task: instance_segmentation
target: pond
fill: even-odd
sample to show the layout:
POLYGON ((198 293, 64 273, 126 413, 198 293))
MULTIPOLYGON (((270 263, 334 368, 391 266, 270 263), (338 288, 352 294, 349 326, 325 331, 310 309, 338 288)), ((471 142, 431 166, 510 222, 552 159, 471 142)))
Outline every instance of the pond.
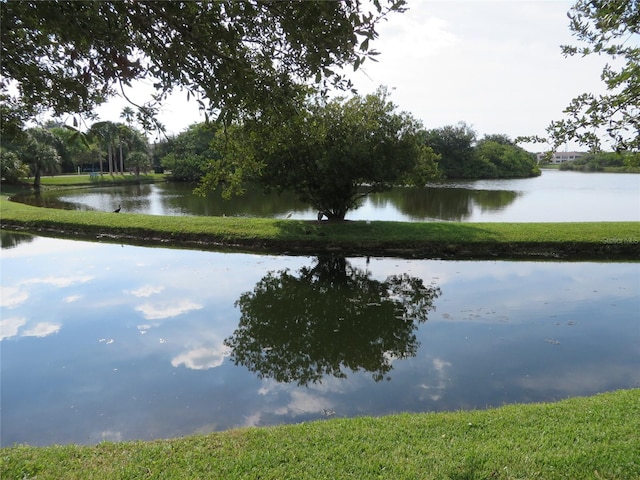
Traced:
MULTIPOLYGON (((362 207, 347 214, 347 219, 355 220, 428 221, 510 222, 622 221, 640 221, 640 174, 587 173, 544 170, 542 175, 534 178, 503 180, 459 181, 433 185, 423 188, 395 188, 389 192, 372 195, 365 200, 362 207)), ((254 192, 226 201, 216 193, 204 198, 192 194, 193 185, 170 183, 149 185, 56 191, 48 191, 37 197, 32 195, 16 197, 17 201, 60 208, 112 211, 121 204, 123 211, 159 215, 246 216, 304 219, 315 219, 317 212, 296 200, 292 194, 270 195, 254 192)))
POLYGON ((550 401, 640 385, 640 263, 546 262, 410 260, 393 258, 291 257, 151 248, 44 238, 2 231, 1 362, 0 373, 2 427, 0 443, 3 447, 17 442, 40 445, 165 438, 246 426, 258 426, 356 416, 482 408, 517 402, 550 401))

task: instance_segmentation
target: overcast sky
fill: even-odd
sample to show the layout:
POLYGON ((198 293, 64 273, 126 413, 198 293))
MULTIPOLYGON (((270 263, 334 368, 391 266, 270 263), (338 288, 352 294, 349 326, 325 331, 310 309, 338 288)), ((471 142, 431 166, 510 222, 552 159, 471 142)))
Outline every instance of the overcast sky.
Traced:
MULTIPOLYGON (((562 118, 562 111, 576 95, 586 92, 601 93, 605 90, 599 76, 607 59, 601 58, 563 57, 560 46, 564 44, 576 44, 569 28, 567 13, 573 2, 544 0, 532 1, 511 0, 497 1, 475 0, 450 0, 444 1, 408 0, 409 9, 406 13, 392 15, 378 27, 380 37, 371 45, 380 52, 378 63, 368 61, 352 77, 360 93, 371 93, 381 84, 393 89, 391 99, 401 110, 409 112, 422 121, 426 128, 436 128, 464 121, 478 132, 479 137, 485 134, 506 134, 513 139, 520 135, 545 135, 545 128, 551 121, 562 118)), ((178 133, 194 122, 203 121, 194 102, 186 102, 186 97, 179 96, 165 106, 161 118, 170 133, 178 133)), ((99 112, 103 120, 118 120, 123 103, 111 102, 110 106, 102 108, 99 112)), ((528 150, 544 150, 545 145, 524 145, 528 150)), ((137 101, 146 101, 143 94, 137 101)))

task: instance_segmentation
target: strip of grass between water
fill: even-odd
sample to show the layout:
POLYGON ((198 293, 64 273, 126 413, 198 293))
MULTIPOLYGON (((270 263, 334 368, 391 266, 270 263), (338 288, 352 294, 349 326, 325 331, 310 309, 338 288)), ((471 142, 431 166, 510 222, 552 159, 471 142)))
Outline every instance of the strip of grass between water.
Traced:
POLYGON ((2 228, 23 230, 39 234, 124 243, 167 246, 179 248, 219 249, 312 255, 330 253, 367 256, 391 256, 411 258, 548 258, 610 260, 640 259, 640 222, 513 223, 413 222, 372 221, 331 222, 235 217, 160 216, 137 214, 49 209, 12 202, 3 196, 0 200, 0 221, 2 228))
POLYGON ((93 446, 74 445, 41 447, 17 446, 0 449, 0 478, 7 479, 249 479, 546 479, 640 479, 640 388, 545 404, 513 405, 488 410, 417 414, 403 414, 374 418, 334 419, 303 424, 258 428, 248 428, 168 440, 104 443, 93 446))

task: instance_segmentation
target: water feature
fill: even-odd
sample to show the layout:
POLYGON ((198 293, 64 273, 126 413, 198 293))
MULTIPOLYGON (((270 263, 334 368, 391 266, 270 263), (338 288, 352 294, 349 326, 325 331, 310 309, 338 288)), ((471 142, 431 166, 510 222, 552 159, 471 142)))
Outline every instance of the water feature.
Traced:
MULTIPOLYGON (((633 174, 586 173, 545 170, 540 177, 524 179, 449 182, 422 188, 396 188, 391 191, 368 197, 360 208, 349 213, 346 219, 357 220, 432 221, 508 222, 617 221, 640 221, 640 175, 633 174)), ((37 197, 32 195, 19 197, 18 201, 52 207, 112 211, 121 203, 123 211, 159 215, 251 216, 280 218, 315 219, 316 212, 297 201, 292 194, 268 195, 253 191, 227 202, 214 193, 204 198, 192 194, 193 185, 162 183, 161 184, 58 191, 48 191, 37 197)))
POLYGON ((363 258, 270 256, 137 247, 46 238, 2 231, 1 364, 1 446, 21 442, 38 445, 163 438, 249 425, 267 425, 341 417, 480 408, 515 402, 547 401, 640 385, 640 263, 456 261, 363 258))

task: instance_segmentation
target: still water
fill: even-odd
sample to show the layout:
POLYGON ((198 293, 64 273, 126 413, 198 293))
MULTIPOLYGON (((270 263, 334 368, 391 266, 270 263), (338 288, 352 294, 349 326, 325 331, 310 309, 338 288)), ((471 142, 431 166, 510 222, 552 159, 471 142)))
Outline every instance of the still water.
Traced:
MULTIPOLYGON (((398 188, 368 197, 360 208, 349 213, 346 219, 355 220, 427 221, 514 222, 617 221, 640 221, 640 174, 585 173, 545 170, 539 178, 450 182, 422 188, 398 188)), ((18 197, 18 201, 60 208, 111 211, 122 205, 122 211, 158 215, 243 216, 306 219, 315 219, 317 212, 298 202, 292 194, 270 195, 254 192, 226 201, 216 193, 204 198, 192 194, 193 185, 164 183, 160 184, 46 192, 39 197, 29 196, 18 197)))
POLYGON ((268 425, 355 416, 481 408, 515 402, 547 401, 640 385, 640 263, 600 263, 408 260, 404 259, 270 256, 137 247, 36 237, 2 231, 1 362, 1 446, 17 442, 38 445, 163 438, 251 425, 268 425))

